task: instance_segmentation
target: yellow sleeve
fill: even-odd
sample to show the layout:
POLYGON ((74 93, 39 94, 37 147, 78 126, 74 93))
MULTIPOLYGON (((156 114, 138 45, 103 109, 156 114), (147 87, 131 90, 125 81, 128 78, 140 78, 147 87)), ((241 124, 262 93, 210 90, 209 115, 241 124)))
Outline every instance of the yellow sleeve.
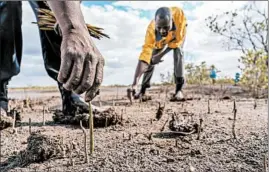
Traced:
POLYGON ((175 15, 175 16, 174 20, 177 28, 176 31, 176 40, 173 44, 173 48, 175 48, 181 46, 185 38, 186 32, 186 25, 187 23, 186 18, 182 10, 179 10, 175 15))
POLYGON ((139 60, 143 61, 149 64, 150 64, 151 59, 153 50, 155 43, 155 38, 154 27, 153 22, 151 22, 148 27, 147 30, 145 38, 145 41, 143 47, 142 46, 142 51, 140 55, 139 60))

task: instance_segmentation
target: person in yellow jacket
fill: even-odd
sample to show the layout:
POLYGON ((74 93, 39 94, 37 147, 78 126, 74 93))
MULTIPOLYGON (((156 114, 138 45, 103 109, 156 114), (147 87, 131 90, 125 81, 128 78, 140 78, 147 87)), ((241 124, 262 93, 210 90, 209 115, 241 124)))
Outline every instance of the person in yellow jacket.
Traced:
POLYGON ((162 57, 173 49, 174 63, 174 75, 176 84, 175 95, 174 93, 175 98, 179 99, 183 99, 182 88, 184 84, 183 63, 183 50, 182 50, 186 34, 187 21, 182 9, 178 7, 161 7, 156 11, 154 20, 152 20, 148 26, 142 51, 140 55, 135 74, 134 79, 132 86, 133 95, 135 99, 137 99, 145 94, 147 88, 150 88, 150 81, 152 77, 155 65, 163 61, 162 57), (139 93, 135 93, 136 88, 140 78, 144 73, 141 89, 139 93))

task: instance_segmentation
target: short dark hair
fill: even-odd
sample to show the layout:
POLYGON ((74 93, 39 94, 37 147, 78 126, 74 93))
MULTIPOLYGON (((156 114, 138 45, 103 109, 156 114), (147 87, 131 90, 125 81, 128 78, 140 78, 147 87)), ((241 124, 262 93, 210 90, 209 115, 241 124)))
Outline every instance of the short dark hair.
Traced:
POLYGON ((155 14, 155 20, 157 16, 161 19, 167 18, 165 17, 168 16, 170 21, 171 17, 171 13, 169 8, 167 7, 162 7, 158 9, 155 14))

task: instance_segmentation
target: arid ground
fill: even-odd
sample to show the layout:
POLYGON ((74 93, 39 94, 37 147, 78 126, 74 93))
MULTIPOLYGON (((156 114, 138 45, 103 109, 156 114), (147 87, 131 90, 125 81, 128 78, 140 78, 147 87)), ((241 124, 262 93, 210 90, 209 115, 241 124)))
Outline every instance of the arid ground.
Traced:
MULTIPOLYGON (((267 162, 268 135, 267 130, 268 117, 267 98, 254 99, 237 87, 227 87, 215 86, 214 89, 208 87, 186 86, 184 93, 189 100, 182 102, 170 102, 165 87, 157 87, 151 88, 148 94, 152 96, 152 100, 144 102, 135 101, 131 106, 126 96, 126 87, 105 87, 101 89, 101 94, 92 103, 97 106, 101 104, 102 108, 114 106, 117 113, 123 118, 121 123, 117 125, 94 129, 95 140, 94 145, 94 154, 89 157, 89 163, 84 163, 84 140, 83 131, 77 126, 58 124, 54 123, 52 117, 55 108, 61 108, 61 102, 60 95, 57 90, 37 91, 32 90, 22 91, 10 90, 10 97, 17 99, 11 101, 11 107, 20 107, 25 97, 29 96, 31 108, 23 108, 21 124, 16 127, 17 133, 13 133, 12 126, 1 131, 1 162, 0 171, 24 172, 32 171, 77 172, 96 171, 100 172, 119 171, 134 171, 187 172, 191 171, 200 172, 262 172, 267 162), (71 151, 54 156, 43 157, 44 161, 35 162, 35 158, 26 157, 34 155, 26 151, 29 146, 29 118, 31 118, 31 132, 41 134, 51 138, 60 138, 62 145, 68 149, 68 145, 72 144, 71 151), (181 117, 197 123, 202 119, 202 130, 199 141, 196 133, 186 136, 181 136, 171 133, 167 123, 163 131, 161 130, 167 120, 171 120, 171 113, 176 113, 181 117), (164 114, 159 121, 155 119, 159 103, 165 104, 164 114), (236 140, 232 131, 234 119, 234 100, 236 100, 237 114, 236 112, 235 130, 236 140), (45 106, 45 126, 43 126, 43 106, 45 106), (25 159, 32 159, 31 163, 25 159)), ((41 155, 53 148, 48 146, 45 150, 36 150, 41 155)), ((31 139, 31 144, 37 144, 38 140, 31 139)), ((173 87, 169 87, 169 91, 173 91, 173 87)), ((86 129, 87 135, 90 130, 86 129)), ((88 140, 88 150, 90 144, 88 140)))

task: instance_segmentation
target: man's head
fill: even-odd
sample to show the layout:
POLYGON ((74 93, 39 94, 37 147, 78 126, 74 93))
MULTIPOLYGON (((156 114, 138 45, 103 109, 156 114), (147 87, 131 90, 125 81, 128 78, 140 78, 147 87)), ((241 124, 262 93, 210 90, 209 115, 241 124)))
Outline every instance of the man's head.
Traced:
POLYGON ((159 32, 162 37, 166 37, 168 34, 168 33, 172 28, 172 15, 169 8, 165 7, 162 7, 158 9, 155 14, 155 29, 159 32))

